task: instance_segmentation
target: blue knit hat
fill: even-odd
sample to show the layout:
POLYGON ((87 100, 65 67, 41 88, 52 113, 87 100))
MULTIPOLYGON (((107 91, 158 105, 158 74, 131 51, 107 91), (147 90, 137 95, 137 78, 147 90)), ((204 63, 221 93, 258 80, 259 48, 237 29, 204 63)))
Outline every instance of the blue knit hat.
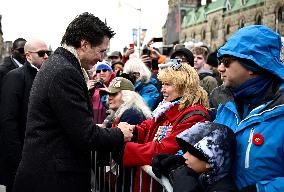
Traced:
POLYGON ((110 71, 112 71, 112 69, 108 62, 107 61, 103 61, 101 62, 97 62, 95 70, 99 70, 106 69, 110 71))

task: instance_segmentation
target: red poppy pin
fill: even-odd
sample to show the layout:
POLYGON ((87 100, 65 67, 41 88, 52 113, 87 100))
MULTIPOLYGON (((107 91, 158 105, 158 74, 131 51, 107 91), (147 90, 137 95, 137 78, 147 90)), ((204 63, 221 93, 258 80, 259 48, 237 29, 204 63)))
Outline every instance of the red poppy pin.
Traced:
POLYGON ((255 145, 259 145, 258 146, 263 144, 264 140, 264 138, 261 134, 257 133, 255 134, 254 134, 253 138, 253 142, 255 145))

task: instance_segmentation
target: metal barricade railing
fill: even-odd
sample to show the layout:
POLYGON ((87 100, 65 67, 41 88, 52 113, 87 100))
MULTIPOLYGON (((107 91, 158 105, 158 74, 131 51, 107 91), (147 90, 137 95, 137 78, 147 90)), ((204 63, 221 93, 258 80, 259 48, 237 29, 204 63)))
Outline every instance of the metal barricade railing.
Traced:
MULTIPOLYGON (((145 165, 141 167, 142 170, 146 172, 150 177, 151 175, 151 182, 152 184, 152 181, 153 179, 160 183, 164 190, 166 190, 168 192, 172 192, 173 190, 173 189, 168 179, 167 177, 166 179, 166 177, 162 175, 161 178, 157 178, 153 172, 152 169, 152 167, 148 165, 145 165)), ((150 185, 151 187, 151 183, 150 185)))
POLYGON ((108 161, 103 165, 99 162, 100 155, 95 151, 93 155, 93 159, 92 182, 91 180, 92 186, 92 192, 132 192, 134 188, 134 181, 136 173, 136 169, 140 169, 139 182, 139 191, 142 191, 143 186, 142 184, 143 180, 142 173, 147 173, 151 178, 150 183, 150 187, 149 192, 154 192, 153 187, 153 183, 159 183, 162 187, 163 191, 167 192, 171 192, 173 191, 168 179, 163 176, 159 179, 155 175, 152 171, 152 166, 146 165, 141 167, 129 168, 125 168, 120 165, 116 165, 112 159, 112 155, 110 152, 108 161))

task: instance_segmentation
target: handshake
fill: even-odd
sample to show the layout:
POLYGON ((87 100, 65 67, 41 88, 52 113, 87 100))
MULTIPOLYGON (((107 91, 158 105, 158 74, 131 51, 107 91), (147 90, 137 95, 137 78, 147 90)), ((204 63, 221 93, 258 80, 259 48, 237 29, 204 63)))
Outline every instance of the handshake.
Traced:
POLYGON ((124 140, 125 142, 130 141, 133 136, 133 132, 135 127, 135 125, 131 125, 125 122, 120 122, 117 127, 120 129, 121 129, 122 132, 124 136, 124 140))

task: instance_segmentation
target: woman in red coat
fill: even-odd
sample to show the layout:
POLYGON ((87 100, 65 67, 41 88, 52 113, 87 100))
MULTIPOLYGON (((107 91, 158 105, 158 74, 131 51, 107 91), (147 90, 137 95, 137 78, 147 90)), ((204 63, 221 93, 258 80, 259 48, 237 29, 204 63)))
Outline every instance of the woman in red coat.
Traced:
MULTIPOLYGON (((175 154, 179 149, 175 139, 177 134, 199 122, 207 121, 209 105, 206 91, 200 87, 198 75, 194 68, 185 63, 180 63, 172 61, 172 66, 159 70, 158 79, 163 83, 161 91, 163 95, 164 99, 153 112, 153 118, 145 121, 140 124, 135 126, 134 131, 135 142, 130 142, 126 143, 123 155, 123 165, 126 167, 130 167, 146 165, 151 165, 152 159, 154 155, 165 153, 175 154)), ((147 174, 143 172, 142 181, 142 191, 150 191, 150 178, 147 174)), ((134 182, 134 191, 139 191, 140 168, 137 168, 136 175, 134 182)), ((131 129, 133 126, 122 122, 118 127, 123 126, 127 126, 131 129)))

